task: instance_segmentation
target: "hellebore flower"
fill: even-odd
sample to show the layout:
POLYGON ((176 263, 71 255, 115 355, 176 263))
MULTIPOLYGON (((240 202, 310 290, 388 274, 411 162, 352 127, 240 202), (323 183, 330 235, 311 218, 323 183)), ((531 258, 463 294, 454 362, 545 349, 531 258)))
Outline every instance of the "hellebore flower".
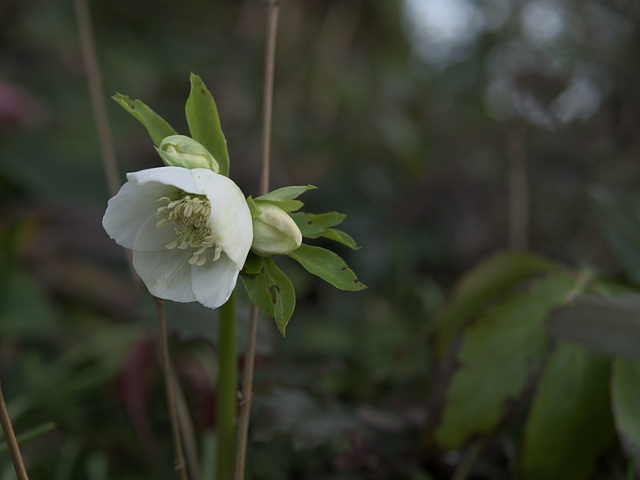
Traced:
POLYGON ((253 241, 251 249, 254 253, 260 256, 283 255, 289 254, 300 246, 302 242, 302 235, 299 228, 289 214, 277 206, 269 203, 260 202, 258 206, 262 213, 257 217, 253 219, 253 241))
POLYGON ((153 296, 178 302, 197 301, 209 308, 217 308, 226 302, 234 289, 239 272, 244 266, 253 239, 251 214, 243 194, 233 181, 208 169, 197 168, 191 169, 170 166, 150 169, 127 174, 127 181, 115 197, 110 199, 103 220, 103 228, 116 243, 133 251, 133 266, 153 296))

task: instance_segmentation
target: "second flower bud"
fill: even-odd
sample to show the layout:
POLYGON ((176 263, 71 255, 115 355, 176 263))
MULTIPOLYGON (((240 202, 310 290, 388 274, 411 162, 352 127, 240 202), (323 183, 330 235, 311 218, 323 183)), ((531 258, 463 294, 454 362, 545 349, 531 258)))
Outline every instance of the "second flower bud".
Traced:
POLYGON ((183 135, 173 135, 164 138, 157 150, 165 165, 170 166, 175 166, 189 169, 200 168, 205 168, 219 174, 220 169, 218 163, 208 150, 202 144, 191 138, 183 135))
POLYGON ((272 204, 259 202, 259 208, 262 213, 257 217, 253 219, 253 242, 251 251, 257 255, 265 257, 273 255, 286 255, 297 249, 302 243, 302 235, 299 228, 289 214, 280 208, 272 204))

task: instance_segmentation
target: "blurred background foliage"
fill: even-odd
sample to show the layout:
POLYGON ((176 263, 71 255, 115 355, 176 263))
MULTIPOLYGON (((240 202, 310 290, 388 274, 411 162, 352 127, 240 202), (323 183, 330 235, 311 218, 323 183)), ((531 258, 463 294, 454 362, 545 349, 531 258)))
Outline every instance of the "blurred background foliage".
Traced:
MULTIPOLYGON (((421 435, 429 413, 427 398, 434 377, 427 329, 461 275, 486 256, 509 245, 509 164, 522 151, 529 169, 530 250, 566 265, 588 265, 622 284, 634 281, 605 242, 592 201, 592 191, 613 192, 631 205, 619 222, 637 216, 640 105, 640 5, 632 0, 378 0, 282 0, 278 38, 274 110, 272 187, 310 183, 320 187, 304 197, 307 212, 341 211, 348 215, 344 227, 363 248, 357 252, 338 250, 370 289, 356 294, 339 292, 307 276, 292 262, 279 262, 296 286, 299 304, 283 340, 268 319, 261 322, 248 476, 257 479, 448 478, 462 460, 456 449, 434 461, 421 451, 421 435)), ((3 0, 0 13, 0 375, 18 433, 55 421, 55 429, 24 447, 32 479, 171 478, 171 453, 161 380, 154 353, 152 304, 133 287, 122 252, 102 231, 101 220, 108 196, 91 109, 72 2, 3 0)), ((201 75, 216 99, 231 158, 231 175, 247 195, 258 192, 265 13, 261 1, 94 1, 90 4, 106 97, 119 92, 145 101, 181 133, 187 133, 184 111, 190 71, 201 75)), ((212 411, 215 387, 215 315, 195 305, 171 305, 167 313, 175 340, 171 346, 201 449, 214 442, 212 411)), ((145 130, 111 100, 107 107, 121 173, 160 165, 145 130)), ((501 438, 476 478, 510 478, 513 445, 501 438)), ((624 478, 625 459, 614 447, 599 468, 602 478, 624 478)), ((13 476, 7 453, 0 453, 0 479, 13 476)), ((202 454, 203 475, 211 468, 209 456, 202 454)))

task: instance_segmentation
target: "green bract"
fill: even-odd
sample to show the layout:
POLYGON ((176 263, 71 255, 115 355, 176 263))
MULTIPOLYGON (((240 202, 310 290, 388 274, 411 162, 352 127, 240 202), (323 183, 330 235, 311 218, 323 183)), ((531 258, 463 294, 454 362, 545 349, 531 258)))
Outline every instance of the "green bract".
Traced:
POLYGON ((206 148, 202 144, 191 138, 183 135, 172 135, 163 139, 159 147, 155 147, 166 166, 175 166, 189 169, 198 168, 207 168, 219 174, 220 168, 216 160, 206 148))
POLYGON ((264 257, 274 255, 285 255, 290 253, 299 248, 302 242, 302 235, 300 230, 289 214, 277 206, 269 203, 259 202, 260 215, 253 219, 253 241, 251 249, 255 254, 264 257))

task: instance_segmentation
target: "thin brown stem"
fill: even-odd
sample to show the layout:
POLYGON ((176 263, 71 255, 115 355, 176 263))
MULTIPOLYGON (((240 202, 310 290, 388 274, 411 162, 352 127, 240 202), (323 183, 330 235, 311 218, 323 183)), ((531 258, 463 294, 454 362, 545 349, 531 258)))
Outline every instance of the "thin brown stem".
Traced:
MULTIPOLYGON (((267 10, 266 31, 265 70, 264 85, 263 112, 262 155, 259 194, 263 195, 269 192, 270 162, 270 148, 272 117, 274 73, 277 29, 279 6, 279 0, 268 0, 266 4, 267 10)), ((238 425, 235 473, 234 480, 244 480, 244 474, 248 432, 252 400, 252 388, 258 316, 258 308, 252 303, 250 314, 248 332, 248 337, 245 356, 242 392, 242 400, 240 406, 240 413, 238 425)))
POLYGON ((262 195, 268 193, 269 187, 270 165, 270 148, 272 117, 273 89, 277 27, 279 8, 279 0, 269 0, 267 3, 267 38, 265 56, 265 76, 264 83, 263 116, 262 151, 260 186, 259 194, 262 195))
POLYGON ((97 130, 99 138, 103 162, 109 190, 112 196, 117 193, 120 185, 119 176, 112 138, 106 111, 106 106, 103 95, 102 81, 95 49, 95 43, 91 23, 90 12, 86 0, 75 0, 75 6, 78 19, 81 48, 87 75, 92 106, 97 130))
POLYGON ((28 476, 26 470, 19 447, 7 408, 0 383, 0 422, 10 454, 18 480, 28 480, 28 476))
POLYGON ((182 445, 176 407, 174 383, 172 380, 171 369, 169 358, 164 306, 164 300, 154 297, 159 328, 159 344, 161 360, 165 383, 167 400, 170 418, 174 448, 175 462, 175 469, 179 476, 180 480, 187 480, 186 465, 182 445))
POLYGON ((252 388, 256 340, 257 334, 258 310, 255 304, 251 304, 249 327, 244 366, 243 379, 242 400, 241 398, 236 453, 235 480, 240 480, 244 479, 244 474, 248 429, 251 409, 252 397, 252 388))
POLYGON ((194 480, 201 480, 200 464, 196 440, 193 423, 191 419, 187 403, 180 385, 175 369, 171 367, 171 376, 172 384, 175 394, 175 400, 179 424, 190 474, 194 480))

